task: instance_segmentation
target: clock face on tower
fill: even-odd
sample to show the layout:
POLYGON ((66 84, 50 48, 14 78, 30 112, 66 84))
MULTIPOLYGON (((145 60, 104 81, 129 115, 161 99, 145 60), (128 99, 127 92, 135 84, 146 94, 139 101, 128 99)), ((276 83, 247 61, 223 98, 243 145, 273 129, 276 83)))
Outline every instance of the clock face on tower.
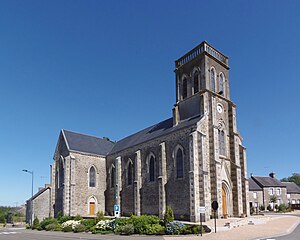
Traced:
POLYGON ((220 104, 218 104, 217 107, 217 111, 220 113, 224 112, 223 111, 223 106, 220 104))

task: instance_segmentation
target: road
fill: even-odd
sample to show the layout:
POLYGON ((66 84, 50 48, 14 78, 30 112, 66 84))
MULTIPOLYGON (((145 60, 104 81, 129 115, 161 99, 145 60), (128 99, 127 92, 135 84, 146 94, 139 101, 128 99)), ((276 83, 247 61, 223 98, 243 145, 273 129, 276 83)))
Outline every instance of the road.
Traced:
POLYGON ((111 234, 109 235, 94 234, 82 233, 71 233, 57 232, 35 231, 23 229, 5 228, 7 229, 0 229, 0 240, 74 240, 78 239, 83 240, 118 240, 122 239, 127 240, 131 239, 152 240, 162 240, 164 237, 154 236, 141 236, 137 235, 125 236, 120 236, 111 234))
MULTIPOLYGON (((278 237, 272 237, 260 239, 256 239, 259 240, 299 240, 300 238, 300 223, 291 234, 290 232, 290 234, 278 237)), ((300 217, 299 215, 292 214, 288 214, 288 215, 300 217)))

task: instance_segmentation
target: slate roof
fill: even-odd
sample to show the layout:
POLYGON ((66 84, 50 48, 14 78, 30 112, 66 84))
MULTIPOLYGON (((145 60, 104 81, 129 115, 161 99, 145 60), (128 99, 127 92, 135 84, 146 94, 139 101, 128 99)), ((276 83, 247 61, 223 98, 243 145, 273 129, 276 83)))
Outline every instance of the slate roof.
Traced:
POLYGON ((50 186, 49 184, 46 184, 44 188, 40 189, 39 190, 36 194, 35 194, 29 199, 26 201, 31 201, 39 196, 47 190, 52 188, 50 186))
POLYGON ((262 191, 262 187, 259 186, 252 178, 252 177, 248 179, 249 185, 249 190, 252 191, 262 191))
POLYGON ((62 132, 63 135, 67 144, 69 151, 74 151, 92 154, 98 155, 105 156, 111 151, 114 145, 114 143, 108 140, 92 136, 82 134, 73 132, 66 130, 63 129, 62 132))
POLYGON ((173 127, 173 118, 170 118, 165 120, 134 134, 127 137, 117 142, 110 153, 111 154, 113 154, 137 145, 154 139, 173 132, 178 130, 192 125, 197 123, 200 120, 201 116, 196 116, 188 119, 181 122, 177 125, 173 127))
POLYGON ((266 177, 252 176, 251 178, 261 187, 284 187, 286 186, 282 184, 278 179, 270 177, 266 177))
POLYGON ((281 183, 285 185, 287 189, 287 193, 290 194, 300 194, 300 187, 296 184, 293 182, 283 182, 281 183))

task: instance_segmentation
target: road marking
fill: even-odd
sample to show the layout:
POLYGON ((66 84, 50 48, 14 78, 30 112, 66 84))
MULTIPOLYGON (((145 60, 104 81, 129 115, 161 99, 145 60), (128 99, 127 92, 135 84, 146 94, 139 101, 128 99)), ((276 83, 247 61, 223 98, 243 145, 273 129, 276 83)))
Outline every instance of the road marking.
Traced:
POLYGON ((7 235, 12 234, 16 234, 16 232, 0 232, 0 236, 2 234, 7 235))

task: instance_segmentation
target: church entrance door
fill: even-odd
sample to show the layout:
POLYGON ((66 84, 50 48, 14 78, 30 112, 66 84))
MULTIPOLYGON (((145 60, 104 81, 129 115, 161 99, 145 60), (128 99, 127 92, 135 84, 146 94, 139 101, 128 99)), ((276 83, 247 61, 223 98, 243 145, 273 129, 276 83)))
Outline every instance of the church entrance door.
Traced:
POLYGON ((227 197, 226 192, 223 186, 222 189, 222 209, 223 217, 226 218, 227 216, 227 197))
POLYGON ((91 215, 95 215, 95 202, 90 202, 89 205, 89 211, 90 209, 89 214, 91 215))

